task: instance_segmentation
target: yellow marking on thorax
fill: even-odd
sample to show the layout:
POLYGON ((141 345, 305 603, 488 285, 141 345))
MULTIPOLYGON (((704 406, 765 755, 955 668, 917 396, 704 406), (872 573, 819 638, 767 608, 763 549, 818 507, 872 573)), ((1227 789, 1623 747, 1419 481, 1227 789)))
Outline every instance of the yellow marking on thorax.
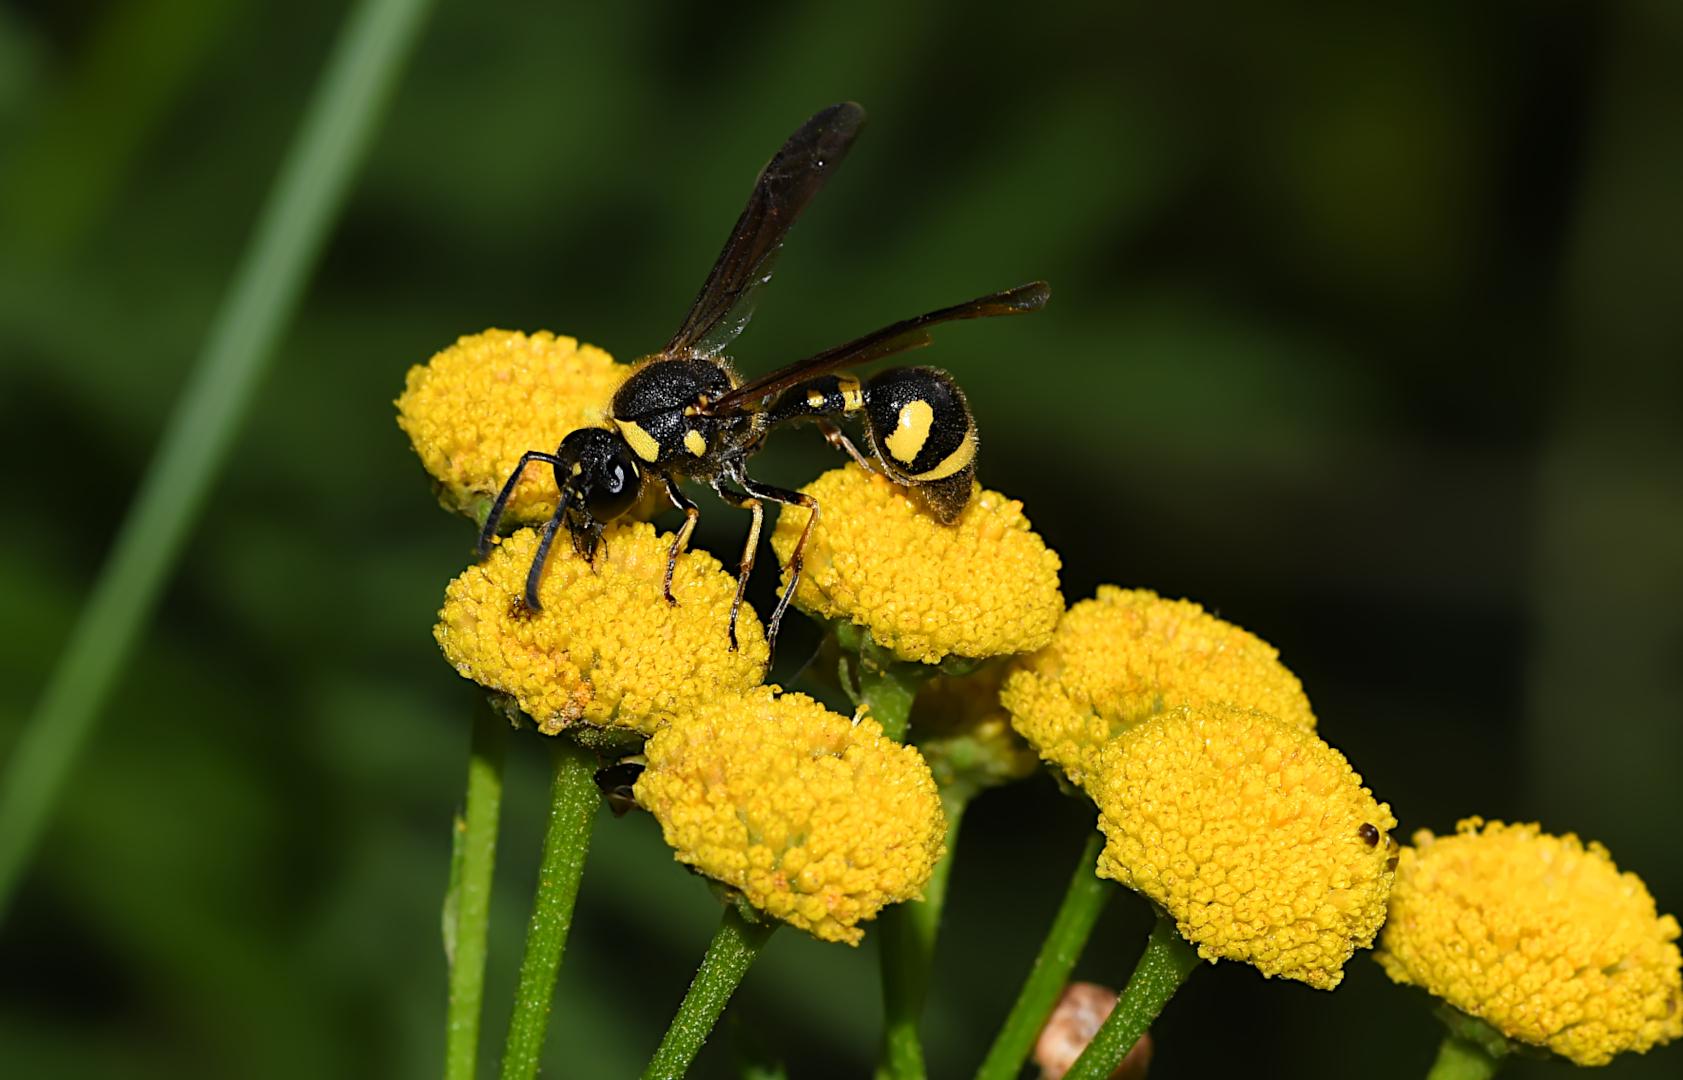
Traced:
POLYGON ((864 402, 859 380, 855 376, 844 375, 838 377, 838 387, 843 398, 844 412, 858 411, 864 407, 864 402))
POLYGON ((896 429, 883 440, 889 452, 895 459, 908 464, 915 460, 927 440, 934 416, 930 403, 919 399, 907 403, 900 408, 896 429))
POLYGON ((924 473, 909 477, 917 482, 931 482, 944 479, 955 474, 970 464, 975 458, 978 442, 973 425, 959 447, 938 465, 924 473))
POLYGON ((632 421, 620 420, 616 418, 615 422, 626 442, 639 457, 648 462, 652 463, 658 460, 660 449, 658 442, 648 433, 636 423, 632 421))
POLYGON ((572 467, 571 472, 571 476, 576 477, 580 476, 582 473, 582 463, 575 463, 572 467))
POLYGON ((707 445, 703 436, 697 431, 693 429, 686 433, 684 440, 685 448, 693 455, 699 458, 705 455, 707 451, 707 445))
POLYGON ((814 389, 807 392, 806 399, 808 407, 815 410, 824 408, 826 400, 825 395, 819 391, 814 389))

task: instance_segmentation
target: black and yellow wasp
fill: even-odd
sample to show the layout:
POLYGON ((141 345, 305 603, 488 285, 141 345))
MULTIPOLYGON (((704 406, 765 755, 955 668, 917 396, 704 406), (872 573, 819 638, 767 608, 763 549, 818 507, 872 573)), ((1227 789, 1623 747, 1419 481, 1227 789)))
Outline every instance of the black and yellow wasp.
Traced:
POLYGON ((726 502, 753 512, 729 628, 734 649, 737 619, 762 529, 762 500, 807 507, 812 512, 790 559, 790 577, 768 626, 768 642, 774 640, 801 573, 803 548, 820 515, 817 501, 805 494, 760 483, 746 475, 747 460, 761 449, 769 428, 789 420, 816 419, 828 439, 869 470, 873 466, 829 418, 860 415, 876 467, 897 483, 920 488, 932 510, 946 523, 954 520, 970 500, 978 438, 964 394, 945 372, 924 366, 888 369, 864 381, 841 371, 931 343, 928 328, 941 322, 1038 311, 1048 298, 1048 285, 1039 281, 908 319, 743 384, 721 352, 745 327, 787 232, 844 159, 867 118, 859 105, 845 102, 822 110, 796 131, 760 174, 750 200, 681 326, 664 348, 641 364, 613 395, 608 416, 613 426, 572 431, 554 453, 532 450, 523 455, 489 511, 479 541, 480 558, 487 556, 508 499, 529 463, 551 465, 562 496, 544 530, 526 584, 525 604, 540 611, 539 586, 551 543, 564 521, 580 554, 593 556, 605 525, 636 507, 646 484, 661 483, 670 501, 688 516, 671 545, 664 590, 670 603, 673 570, 696 525, 698 509, 679 487, 684 479, 707 484, 726 502))

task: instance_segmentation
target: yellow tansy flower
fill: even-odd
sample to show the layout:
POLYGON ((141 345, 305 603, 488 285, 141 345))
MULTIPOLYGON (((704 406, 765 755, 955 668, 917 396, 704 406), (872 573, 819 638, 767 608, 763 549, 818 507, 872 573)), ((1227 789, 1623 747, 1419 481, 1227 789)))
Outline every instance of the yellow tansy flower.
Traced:
POLYGON ((856 924, 889 904, 919 897, 944 849, 945 820, 928 767, 916 749, 885 738, 875 721, 843 718, 802 694, 776 695, 767 687, 711 701, 656 733, 646 745, 647 767, 635 785, 637 801, 655 815, 678 860, 740 891, 755 907, 823 939, 857 944, 863 934, 856 924))
MULTIPOLYGON (((806 546, 804 570, 793 602, 803 610, 823 618, 847 620, 870 631, 873 639, 901 660, 935 664, 950 656, 977 659, 1037 649, 1048 641, 1064 606, 1058 587, 1059 559, 1032 530, 1019 502, 987 489, 978 492, 953 525, 943 525, 907 490, 850 462, 801 489, 820 503, 820 520, 806 546)), ((809 515, 802 507, 783 507, 770 542, 785 567, 809 515)))
POLYGON ((1402 851, 1378 960, 1393 980, 1420 986, 1513 1039, 1548 1048, 1580 1065, 1603 1065, 1622 1051, 1640 1052, 1683 1036, 1683 985, 1680 981, 1679 922, 1671 915, 1657 916, 1655 901, 1636 874, 1619 871, 1603 845, 1542 833, 1537 824, 1506 825, 1474 817, 1457 823, 1457 835, 1439 838, 1422 829, 1402 851))
POLYGON ((1341 754, 1305 729, 1252 710, 1215 706, 1172 710, 1125 730, 1100 751, 1087 787, 1101 811, 1100 826, 1108 840, 1097 873, 1135 889, 1169 912, 1183 937, 1207 960, 1230 959, 1251 963, 1267 976, 1298 980, 1320 989, 1333 989, 1342 979, 1342 966, 1356 947, 1368 947, 1384 920, 1391 879, 1389 830, 1397 824, 1387 805, 1376 802, 1341 754))
POLYGON ((1149 590, 1100 586, 1095 598, 1074 605, 1063 617, 1050 644, 1033 655, 1015 661, 1000 697, 1022 735, 1075 783, 1081 784, 1097 749, 1135 723, 1174 707, 1225 703, 1259 710, 1308 732, 1316 722, 1299 680, 1279 661, 1277 650, 1250 632, 1206 613, 1200 605, 1184 600, 1166 600, 1149 590))
POLYGON ((527 528, 502 541, 484 563, 471 567, 449 585, 435 636, 448 659, 464 677, 511 695, 544 732, 552 734, 576 721, 652 733, 658 723, 683 716, 717 695, 751 688, 761 683, 768 650, 758 616, 745 604, 737 628, 739 650, 732 652, 726 627, 737 583, 709 553, 691 550, 679 557, 672 587, 676 607, 664 600, 663 583, 671 538, 640 522, 615 525, 606 531, 594 566, 560 542, 552 549, 540 589, 543 612, 535 615, 523 605, 524 586, 537 544, 537 532, 527 528))
MULTIPOLYGON (((437 484, 440 501, 448 508, 479 520, 526 450, 554 451, 569 432, 601 423, 614 391, 630 371, 599 348, 546 332, 532 334, 494 329, 466 337, 408 372, 405 392, 397 399, 398 421, 437 484)), ((537 464, 529 468, 505 510, 508 521, 527 524, 551 517, 559 495, 551 469, 537 464)))

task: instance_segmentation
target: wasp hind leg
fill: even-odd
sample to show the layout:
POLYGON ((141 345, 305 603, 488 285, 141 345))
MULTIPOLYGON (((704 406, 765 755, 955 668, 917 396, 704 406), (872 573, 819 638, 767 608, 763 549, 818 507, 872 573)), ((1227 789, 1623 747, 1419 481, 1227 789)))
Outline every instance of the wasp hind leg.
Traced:
MULTIPOLYGON (((768 645, 774 648, 781 622, 799 583, 804 561, 804 549, 814 527, 819 519, 820 510, 818 500, 806 494, 759 483, 746 478, 740 478, 743 488, 753 496, 785 505, 805 507, 809 512, 808 519, 791 553, 789 563, 790 579, 782 594, 774 611, 767 630, 768 645)), ((768 670, 771 661, 768 654, 768 670)))
MULTIPOLYGON (((714 483, 714 489, 721 499, 738 508, 751 510, 752 522, 740 565, 738 586, 732 606, 729 623, 731 651, 738 650, 737 626, 740 609, 744 602, 746 587, 754 566, 757 547, 762 529, 764 512, 761 502, 750 494, 743 494, 729 490, 722 479, 714 483)), ((775 643, 768 638, 768 646, 775 643)), ((770 658, 768 653, 767 665, 769 669, 770 658)))
MULTIPOLYGON (((664 477, 668 495, 674 506, 686 513, 686 521, 672 541, 664 581, 664 595, 670 606, 677 606, 678 601, 671 591, 677 558, 686 550, 700 513, 698 507, 683 494, 677 482, 670 477, 664 477)), ((733 609, 733 644, 734 648, 734 613, 733 609)))
POLYGON ((855 445, 837 425, 827 420, 819 420, 818 424, 819 430, 830 445, 843 450, 868 474, 876 471, 855 445))

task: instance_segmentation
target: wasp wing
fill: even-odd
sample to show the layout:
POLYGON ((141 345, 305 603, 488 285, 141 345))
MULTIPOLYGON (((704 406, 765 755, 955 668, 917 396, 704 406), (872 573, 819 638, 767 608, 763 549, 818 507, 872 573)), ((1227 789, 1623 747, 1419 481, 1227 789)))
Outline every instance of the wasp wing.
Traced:
POLYGON ((1049 296, 1049 285, 1041 280, 904 320, 822 353, 779 369, 712 402, 704 411, 717 416, 734 410, 757 411, 764 409, 776 395, 804 381, 837 370, 857 366, 930 344, 929 327, 949 321, 1026 313, 1041 309, 1049 296))
POLYGON ((751 317, 756 291, 769 280, 775 258, 789 229, 839 166, 863 127, 867 115, 859 105, 846 101, 821 110, 794 133, 761 172, 748 203, 684 321, 662 353, 670 357, 715 357, 741 332, 751 317))

